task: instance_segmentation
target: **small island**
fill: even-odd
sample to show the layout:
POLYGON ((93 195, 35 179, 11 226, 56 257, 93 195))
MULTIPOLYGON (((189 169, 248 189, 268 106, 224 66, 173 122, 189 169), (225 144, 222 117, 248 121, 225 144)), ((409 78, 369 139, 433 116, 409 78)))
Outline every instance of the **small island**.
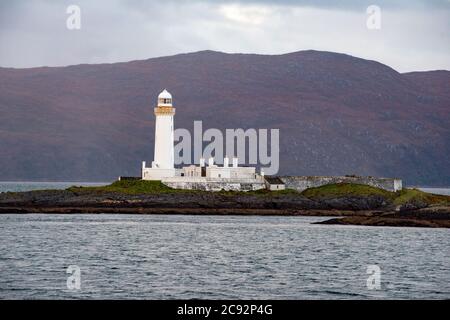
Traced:
MULTIPOLYGON (((175 112, 172 95, 165 89, 159 94, 154 110, 155 118, 155 132, 154 159, 149 167, 143 160, 140 177, 120 177, 118 181, 106 186, 88 187, 73 186, 65 190, 46 190, 15 193, 11 192, 0 194, 0 213, 97 214, 169 214, 222 215, 320 216, 333 218, 318 223, 322 224, 450 228, 450 196, 429 194, 416 189, 402 189, 402 180, 397 178, 363 177, 354 175, 338 176, 267 176, 261 167, 258 174, 255 167, 240 166, 240 160, 236 155, 224 156, 222 166, 218 165, 213 157, 208 157, 208 166, 203 154, 197 165, 193 164, 177 169, 174 164, 174 118, 175 112)), ((245 150, 245 145, 240 147, 245 150)))
POLYGON ((321 216, 334 218, 318 223, 323 224, 380 226, 392 226, 450 228, 450 196, 438 195, 423 192, 419 190, 405 188, 395 193, 367 185, 345 183, 331 184, 305 190, 301 192, 289 189, 277 191, 262 190, 242 192, 238 191, 225 191, 213 192, 197 190, 183 190, 170 188, 159 181, 133 180, 121 180, 106 186, 92 187, 82 187, 74 186, 64 190, 45 190, 25 192, 9 192, 0 194, 0 213, 23 213, 73 214, 75 213, 98 214, 177 214, 214 215, 267 215, 290 216, 321 216))

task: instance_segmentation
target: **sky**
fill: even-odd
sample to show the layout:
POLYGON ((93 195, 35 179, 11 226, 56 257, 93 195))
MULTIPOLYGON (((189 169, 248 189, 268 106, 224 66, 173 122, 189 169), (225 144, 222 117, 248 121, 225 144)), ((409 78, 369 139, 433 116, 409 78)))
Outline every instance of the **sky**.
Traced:
POLYGON ((211 50, 234 53, 281 54, 308 49, 339 52, 384 63, 401 72, 443 69, 450 70, 450 0, 359 0, 341 1, 315 0, 251 0, 247 1, 207 0, 168 0, 162 1, 140 0, 20 0, 8 1, 0 0, 0 67, 25 68, 43 66, 61 66, 88 63, 109 63, 130 61, 204 50, 211 50), (80 10, 79 20, 66 10, 72 5, 76 5, 80 10), (71 29, 66 26, 68 21, 81 21, 79 29, 71 29), (370 9, 371 4, 379 7, 379 15, 370 9))

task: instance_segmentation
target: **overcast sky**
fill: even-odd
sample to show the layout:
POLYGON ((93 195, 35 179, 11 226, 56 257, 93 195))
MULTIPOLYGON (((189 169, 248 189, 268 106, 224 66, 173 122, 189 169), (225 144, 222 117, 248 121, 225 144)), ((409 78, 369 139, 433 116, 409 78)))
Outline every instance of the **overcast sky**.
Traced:
POLYGON ((371 0, 336 1, 318 0, 313 1, 297 0, 208 1, 204 0, 183 1, 115 0, 22 0, 6 1, 0 0, 0 67, 13 67, 58 66, 85 63, 101 63, 120 62, 204 50, 245 53, 278 54, 310 49, 340 52, 384 63, 401 72, 419 70, 450 69, 450 0, 371 0), (78 5, 81 10, 81 30, 69 30, 66 26, 67 15, 66 10, 69 5, 78 5), (365 24, 369 16, 366 12, 367 7, 374 4, 381 8, 381 30, 369 30, 365 24))

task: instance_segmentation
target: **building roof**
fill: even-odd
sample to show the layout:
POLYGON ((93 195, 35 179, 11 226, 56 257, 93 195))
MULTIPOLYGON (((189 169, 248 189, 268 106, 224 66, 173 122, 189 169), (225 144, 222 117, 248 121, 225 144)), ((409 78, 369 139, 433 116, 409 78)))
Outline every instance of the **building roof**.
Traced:
POLYGON ((159 94, 158 99, 172 99, 172 95, 165 89, 159 94))
POLYGON ((266 177, 264 177, 267 182, 272 185, 277 185, 275 184, 284 185, 284 182, 278 177, 264 176, 266 177))

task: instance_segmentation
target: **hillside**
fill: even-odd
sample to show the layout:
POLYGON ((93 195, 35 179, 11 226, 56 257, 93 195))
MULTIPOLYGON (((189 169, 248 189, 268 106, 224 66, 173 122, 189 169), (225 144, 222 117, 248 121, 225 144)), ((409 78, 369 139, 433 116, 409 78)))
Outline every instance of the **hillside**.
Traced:
POLYGON ((153 156, 154 106, 157 94, 165 87, 172 92, 177 110, 175 121, 176 127, 191 129, 194 120, 203 120, 204 128, 280 128, 281 158, 281 174, 316 175, 340 175, 351 174, 400 177, 408 184, 435 185, 450 185, 450 71, 417 72, 402 74, 380 63, 331 52, 305 51, 273 56, 223 53, 203 51, 194 53, 124 63, 29 69, 0 69, 0 180, 56 180, 101 181, 114 179, 120 175, 139 175, 140 160, 150 161, 153 156))

